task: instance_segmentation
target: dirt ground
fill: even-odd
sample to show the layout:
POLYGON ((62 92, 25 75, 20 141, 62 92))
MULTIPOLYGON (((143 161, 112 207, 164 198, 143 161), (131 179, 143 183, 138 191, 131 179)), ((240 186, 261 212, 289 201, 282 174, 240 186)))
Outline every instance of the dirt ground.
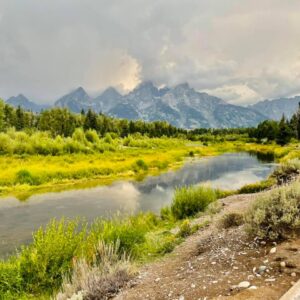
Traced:
POLYGON ((278 245, 265 243, 256 239, 249 239, 244 231, 243 226, 220 230, 217 225, 221 216, 229 212, 244 212, 254 200, 256 195, 235 195, 222 200, 223 206, 222 211, 214 216, 211 224, 188 238, 171 253, 155 263, 148 264, 141 269, 137 277, 114 298, 116 300, 154 299, 158 300, 162 299, 195 300, 225 299, 250 300, 254 299, 277 300, 300 278, 300 238, 287 241, 278 245))

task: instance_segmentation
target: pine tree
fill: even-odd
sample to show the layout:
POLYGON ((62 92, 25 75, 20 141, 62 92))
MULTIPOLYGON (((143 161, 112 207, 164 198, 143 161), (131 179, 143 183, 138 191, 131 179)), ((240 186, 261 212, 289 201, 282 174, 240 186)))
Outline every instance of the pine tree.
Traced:
POLYGON ((25 122, 24 117, 24 113, 23 109, 19 106, 18 107, 16 110, 16 125, 15 123, 16 130, 22 130, 24 127, 25 122))
POLYGON ((299 101, 299 106, 298 110, 296 114, 297 118, 297 136, 300 141, 300 103, 299 101))
POLYGON ((288 123, 286 120, 285 116, 283 115, 279 123, 279 130, 278 134, 276 138, 276 142, 280 145, 285 145, 289 143, 293 135, 293 132, 288 123))
POLYGON ((85 130, 89 129, 93 129, 97 130, 97 116, 95 112, 90 109, 89 109, 86 115, 84 123, 84 128, 85 130))

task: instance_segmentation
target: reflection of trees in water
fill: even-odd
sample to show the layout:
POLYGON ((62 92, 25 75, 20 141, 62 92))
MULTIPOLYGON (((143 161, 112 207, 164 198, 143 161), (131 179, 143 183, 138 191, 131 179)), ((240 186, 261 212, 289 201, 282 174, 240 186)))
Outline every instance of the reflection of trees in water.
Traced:
POLYGON ((201 182, 212 181, 217 179, 229 173, 236 172, 257 167, 256 172, 262 174, 259 169, 261 169, 262 161, 252 154, 244 153, 237 154, 226 154, 215 157, 205 158, 188 163, 177 171, 165 173, 159 176, 147 178, 143 183, 135 183, 138 190, 142 193, 149 193, 158 186, 166 189, 167 188, 179 186, 197 184, 201 182))

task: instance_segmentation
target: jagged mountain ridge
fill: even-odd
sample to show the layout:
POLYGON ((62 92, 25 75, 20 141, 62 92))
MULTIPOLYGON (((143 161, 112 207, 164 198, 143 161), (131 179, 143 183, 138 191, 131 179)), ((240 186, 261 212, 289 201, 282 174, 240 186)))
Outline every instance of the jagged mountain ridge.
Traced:
POLYGON ((75 112, 79 112, 83 109, 87 109, 91 108, 97 112, 102 112, 115 117, 135 120, 140 119, 147 121, 164 120, 178 127, 190 128, 207 127, 223 128, 226 127, 245 127, 254 126, 267 117, 251 109, 229 104, 221 99, 208 94, 196 91, 186 83, 180 84, 173 88, 165 87, 160 89, 154 86, 152 82, 148 81, 142 83, 126 95, 122 95, 113 88, 108 88, 99 96, 92 100, 81 89, 64 96, 55 103, 56 106, 67 107, 75 112), (82 99, 80 99, 80 94, 82 94, 82 99))
POLYGON ((297 109, 300 101, 300 96, 295 96, 297 97, 289 98, 282 98, 271 100, 267 100, 261 101, 253 105, 249 106, 248 107, 255 110, 260 112, 269 118, 269 119, 280 120, 283 114, 289 119, 290 119, 297 109))
MULTIPOLYGON (((190 87, 187 83, 180 84, 174 87, 157 88, 150 80, 142 83, 133 90, 127 94, 121 95, 115 88, 111 87, 107 89, 97 97, 93 98, 81 87, 63 96, 55 102, 54 106, 69 108, 71 111, 79 113, 82 109, 86 110, 91 109, 97 112, 101 112, 115 117, 135 120, 140 119, 147 121, 164 120, 178 127, 187 128, 211 127, 215 128, 246 127, 255 126, 260 122, 266 119, 280 119, 283 112, 289 118, 297 109, 300 96, 292 98, 286 98, 262 101, 248 107, 244 107, 230 104, 217 97, 212 96, 206 93, 199 92, 190 87)), ((16 106, 20 105, 26 109, 39 112, 40 108, 32 108, 35 103, 22 96, 27 100, 24 100, 24 105, 18 101, 14 101, 8 100, 12 105, 16 106), (31 106, 26 105, 29 101, 31 106)))
POLYGON ((36 112, 40 112, 41 110, 49 108, 49 105, 41 105, 34 102, 25 97, 23 94, 19 94, 18 96, 14 96, 9 98, 6 102, 7 103, 15 107, 17 107, 19 106, 24 109, 30 111, 36 112))

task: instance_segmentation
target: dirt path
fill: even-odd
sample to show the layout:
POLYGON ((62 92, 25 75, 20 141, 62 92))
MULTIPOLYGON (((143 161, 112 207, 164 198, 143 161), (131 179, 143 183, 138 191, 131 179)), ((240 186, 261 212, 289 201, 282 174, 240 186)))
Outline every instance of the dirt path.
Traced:
POLYGON ((224 214, 230 212, 244 212, 258 194, 254 195, 235 195, 222 200, 224 206, 221 212, 215 215, 210 226, 200 230, 188 238, 169 255, 154 263, 147 265, 141 269, 138 277, 131 282, 131 286, 125 289, 114 298, 116 300, 155 299, 203 300, 216 299, 237 299, 241 300, 252 299, 277 300, 300 278, 300 240, 294 240, 276 245, 276 252, 271 254, 270 249, 275 246, 258 243, 257 241, 248 239, 242 227, 238 227, 226 230, 220 230, 216 225, 219 218, 224 214), (241 288, 237 287, 241 283, 248 287, 241 288))

